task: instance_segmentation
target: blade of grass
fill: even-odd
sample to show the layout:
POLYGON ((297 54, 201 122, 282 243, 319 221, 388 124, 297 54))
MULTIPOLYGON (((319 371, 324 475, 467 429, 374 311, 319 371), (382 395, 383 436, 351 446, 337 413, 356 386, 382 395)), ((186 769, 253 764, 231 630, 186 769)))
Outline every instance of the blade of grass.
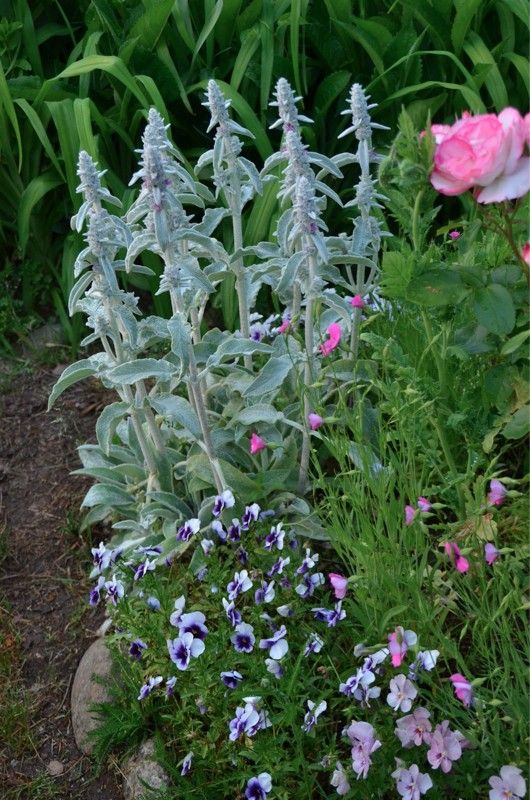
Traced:
POLYGON ((261 59, 260 92, 260 107, 263 112, 267 109, 270 95, 274 58, 274 0, 264 0, 263 4, 262 17, 260 25, 261 59))
MULTIPOLYGON (((0 111, 3 111, 11 124, 16 138, 18 149, 18 169, 21 170, 23 155, 23 151, 19 125, 14 105, 1 63, 0 64, 0 111)), ((0 149, 3 149, 1 142, 0 149)))
POLYGON ((31 217, 34 208, 47 193, 63 183, 63 181, 54 171, 48 171, 33 178, 23 192, 18 205, 17 220, 18 242, 23 257, 25 253, 29 237, 31 217))
POLYGON ((260 43, 260 33, 258 25, 253 26, 242 34, 242 43, 234 63, 230 83, 234 90, 238 91, 241 82, 245 76, 248 66, 260 43))
POLYGON ((206 19, 204 26, 196 41, 193 51, 190 70, 192 68, 201 49, 204 44, 213 30, 223 8, 223 0, 217 0, 209 18, 206 19))
POLYGON ((497 65, 497 60, 490 51, 481 38, 476 32, 471 31, 463 49, 476 67, 486 64, 490 67, 485 80, 485 84, 498 113, 508 105, 508 95, 507 90, 497 65))
POLYGON ((147 99, 143 93, 139 88, 134 77, 121 59, 115 56, 95 55, 83 58, 67 67, 53 79, 57 80, 80 76, 95 71, 102 71, 119 80, 138 101, 145 109, 149 105, 147 99))
POLYGON ((65 180, 64 172, 57 158, 52 144, 47 134, 39 116, 30 104, 24 99, 16 99, 15 102, 22 110, 26 115, 46 153, 51 162, 61 177, 65 180))

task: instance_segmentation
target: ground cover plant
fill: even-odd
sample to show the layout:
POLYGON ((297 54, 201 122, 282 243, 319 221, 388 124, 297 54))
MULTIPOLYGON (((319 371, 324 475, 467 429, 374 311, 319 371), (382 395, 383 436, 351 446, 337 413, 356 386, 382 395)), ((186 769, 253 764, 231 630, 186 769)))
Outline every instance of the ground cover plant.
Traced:
POLYGON ((81 446, 82 474, 98 480, 85 497, 86 524, 111 519, 113 538, 95 548, 91 605, 105 602, 113 623, 112 646, 122 681, 111 705, 103 707, 97 747, 101 759, 116 745, 138 742, 153 730, 172 780, 167 797, 326 797, 338 795, 411 798, 524 796, 526 599, 524 586, 527 464, 522 444, 529 431, 524 353, 527 316, 524 292, 529 260, 520 223, 529 188, 528 118, 513 109, 419 132, 406 112, 387 160, 375 153, 373 139, 382 126, 369 116, 375 107, 358 83, 350 89, 343 135, 355 134, 355 150, 326 157, 303 144, 307 120, 288 82, 280 78, 273 94, 282 141, 260 170, 242 153, 250 133, 235 118, 218 84, 208 81, 206 100, 214 146, 198 158, 193 173, 169 139, 163 118, 151 109, 132 185, 142 185, 120 213, 94 161, 83 151, 77 164, 83 203, 71 222, 78 232, 87 227, 68 307, 87 315, 86 344, 103 348, 63 371, 49 403, 77 381, 95 375, 120 398, 104 409, 96 426, 97 444, 81 446), (139 300, 119 278, 151 273, 156 259, 160 293, 169 295, 171 317, 141 316, 139 300), (271 239, 247 245, 248 210, 270 186, 280 205, 271 239), (441 196, 462 194, 474 189, 473 213, 445 228, 433 229, 441 196), (209 307, 225 284, 234 292, 240 324, 236 332, 212 327, 209 307), (257 311, 264 295, 272 300, 265 315, 257 311))

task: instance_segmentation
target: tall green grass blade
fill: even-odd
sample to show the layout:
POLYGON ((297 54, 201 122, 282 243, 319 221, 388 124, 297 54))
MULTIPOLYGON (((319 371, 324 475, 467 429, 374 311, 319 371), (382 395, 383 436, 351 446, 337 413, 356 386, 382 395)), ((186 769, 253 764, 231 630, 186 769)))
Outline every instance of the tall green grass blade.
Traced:
POLYGON ((294 80, 295 86, 298 94, 302 94, 302 85, 300 73, 299 45, 300 39, 300 29, 302 17, 302 0, 292 0, 291 4, 290 21, 290 45, 291 59, 293 68, 294 80))
POLYGON ((530 29, 530 14, 526 0, 500 0, 500 2, 504 3, 520 21, 524 24, 527 29, 530 29))
POLYGON ((55 80, 63 79, 80 76, 95 71, 102 71, 107 73, 121 82, 136 98, 143 107, 147 108, 149 104, 145 96, 138 86, 134 77, 121 59, 115 56, 94 55, 82 59, 69 66, 56 76, 55 80))
POLYGON ((121 26, 112 6, 107 0, 91 0, 91 4, 98 16, 103 27, 103 29, 111 35, 114 41, 114 45, 118 46, 120 38, 121 26))
POLYGON ((213 30, 223 8, 223 0, 217 0, 210 17, 206 19, 204 26, 196 41, 193 51, 191 63, 192 68, 198 55, 202 47, 213 30))
POLYGON ((97 162, 99 159, 97 144, 92 130, 91 107, 91 101, 87 98, 76 98, 73 103, 74 114, 79 140, 80 148, 86 151, 97 162))
MULTIPOLYGON (((102 31, 96 31, 89 36, 83 51, 83 57, 88 57, 97 55, 97 45, 103 33, 102 31)), ((88 73, 80 76, 79 85, 79 95, 81 98, 88 97, 89 93, 91 73, 88 73)))
POLYGON ((255 199, 252 209, 245 224, 244 235, 244 245, 251 245, 268 240, 278 207, 277 195, 278 187, 276 182, 270 182, 265 184, 263 194, 255 199))
POLYGON ((530 71, 528 59, 516 53, 503 53, 503 58, 508 60, 512 63, 519 73, 524 83, 527 94, 530 93, 530 71))
POLYGON ((442 81, 437 81, 428 81, 401 89, 393 93, 380 102, 379 107, 382 108, 394 100, 432 88, 440 88, 452 90, 461 94, 467 107, 474 113, 485 113, 486 109, 478 93, 466 86, 458 84, 442 81))
POLYGON ((135 23, 127 35, 133 38, 138 38, 143 46, 148 50, 152 50, 157 44, 165 29, 174 4, 174 0, 158 0, 158 2, 148 3, 144 4, 146 7, 142 15, 135 23))
POLYGON ((54 148, 38 115, 32 106, 24 99, 15 99, 15 102, 22 110, 27 117, 35 133, 51 162, 61 176, 65 181, 65 176, 62 168, 55 154, 54 148))
POLYGON ((80 201, 79 196, 76 192, 77 181, 76 166, 80 147, 73 101, 70 99, 56 102, 49 102, 45 103, 49 109, 56 128, 62 157, 66 174, 68 188, 72 202, 75 208, 79 207, 80 201))
POLYGON ((223 49, 227 47, 232 39, 237 28, 237 19, 243 0, 224 0, 223 4, 223 8, 216 26, 215 33, 220 48, 223 49))
POLYGON ((457 10, 451 30, 451 40, 457 55, 461 52, 462 47, 470 26, 476 13, 483 4, 482 0, 455 0, 455 6, 457 10))
POLYGON ((499 70, 496 59, 480 37, 476 32, 471 31, 463 48, 476 68, 487 64, 489 68, 485 78, 485 84, 498 113, 508 105, 508 96, 505 84, 499 70))
POLYGON ((169 120, 170 118, 165 102, 154 80, 149 75, 136 75, 137 81, 143 85, 151 102, 163 116, 165 120, 169 120))
POLYGON ((157 53, 160 59, 170 72, 175 81, 183 104, 190 114, 194 114, 187 95, 187 91, 178 71, 173 61, 166 42, 160 42, 160 43, 157 49, 157 53))
POLYGON ((29 237, 31 216, 35 207, 39 202, 47 193, 63 183, 63 181, 54 171, 49 171, 33 178, 23 192, 18 205, 17 222, 18 242, 22 255, 24 257, 29 237))
POLYGON ((258 25, 253 26, 242 34, 242 43, 234 63, 230 83, 234 90, 238 91, 242 80, 245 76, 248 66, 258 47, 260 42, 260 33, 258 25))
POLYGON ((270 97, 274 57, 274 0, 263 0, 263 7, 260 33, 261 47, 261 64, 260 87, 260 109, 263 111, 267 109, 270 97))
MULTIPOLYGON (((23 157, 23 151, 19 125, 15 109, 3 68, 0 62, 0 112, 4 112, 10 123, 13 129, 17 143, 18 149, 18 169, 21 169, 23 157)), ((4 143, 0 142, 0 151, 4 149, 4 143)))
POLYGON ((16 16, 17 20, 22 22, 22 37, 24 48, 24 53, 31 65, 34 72, 41 77, 44 75, 40 53, 33 19, 32 12, 28 3, 24 0, 17 0, 16 5, 16 16))
POLYGON ((188 0, 176 0, 172 13, 177 29, 183 41, 191 52, 193 53, 195 46, 195 41, 192 23, 188 4, 188 0))
POLYGON ((337 98, 346 88, 351 80, 351 73, 346 70, 340 70, 329 75, 320 83, 315 94, 314 103, 315 110, 322 119, 322 124, 325 124, 324 118, 332 104, 337 98))
POLYGON ((448 50, 450 46, 450 33, 451 27, 449 19, 440 12, 437 7, 421 0, 400 0, 401 5, 410 11, 419 21, 422 26, 427 28, 433 40, 438 43, 439 49, 448 50))

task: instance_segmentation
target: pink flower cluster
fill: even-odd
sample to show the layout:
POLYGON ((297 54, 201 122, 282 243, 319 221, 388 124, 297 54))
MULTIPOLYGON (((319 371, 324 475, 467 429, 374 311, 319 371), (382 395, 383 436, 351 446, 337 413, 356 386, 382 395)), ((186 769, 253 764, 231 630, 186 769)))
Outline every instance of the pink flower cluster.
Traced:
POLYGON ((470 189, 474 190, 478 203, 500 202, 524 196, 530 189, 530 157, 523 155, 525 144, 530 148, 530 113, 523 118, 517 109, 508 107, 499 114, 487 114, 473 115, 466 113, 452 125, 433 125, 431 129, 436 141, 436 145, 431 183, 436 190, 446 195, 458 195, 470 189))

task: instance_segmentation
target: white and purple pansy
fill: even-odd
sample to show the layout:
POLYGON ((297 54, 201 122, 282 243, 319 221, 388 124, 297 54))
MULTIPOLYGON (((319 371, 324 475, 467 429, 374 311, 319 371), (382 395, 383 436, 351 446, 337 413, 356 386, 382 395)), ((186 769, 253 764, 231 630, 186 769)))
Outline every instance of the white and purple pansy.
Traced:
POLYGON ((252 588, 253 584, 248 575, 248 570, 243 570, 240 572, 235 572, 233 580, 227 584, 228 599, 232 601, 236 599, 240 594, 252 588))
POLYGON ((129 654, 133 659, 137 660, 141 660, 142 656, 143 650, 147 649, 148 645, 140 639, 136 639, 131 642, 129 650, 129 654))
POLYGON ((93 565, 97 568, 98 572, 102 572, 106 570, 110 564, 111 560, 112 551, 107 550, 103 542, 100 542, 99 547, 95 548, 91 548, 91 551, 93 559, 93 565))
POLYGON ((290 564, 290 557, 284 558, 280 556, 277 561, 273 564, 271 568, 267 573, 267 577, 272 577, 275 575, 281 575, 283 571, 284 567, 290 564))
POLYGON ((181 776, 185 776, 191 771, 191 767, 193 755, 193 752, 189 752, 185 757, 182 764, 181 776))
POLYGON ((195 639, 192 633, 187 632, 182 634, 174 640, 167 640, 168 651, 172 662, 176 665, 179 670, 183 671, 188 668, 191 658, 200 656, 204 652, 205 648, 204 642, 200 639, 195 639))
POLYGON ((155 688, 161 684, 164 680, 162 676, 150 677, 147 682, 143 684, 140 690, 137 700, 143 700, 148 697, 155 688))
POLYGON ((256 522, 258 520, 260 512, 260 507, 257 503, 253 503, 249 506, 246 506, 244 514, 242 516, 242 530, 248 530, 252 522, 256 522))
POLYGON ((228 527, 227 532, 227 540, 233 543, 238 543, 241 539, 241 525, 238 519, 234 518, 231 523, 228 527))
POLYGON ((263 603, 268 603, 272 602, 275 596, 274 581, 267 583, 266 581, 262 581, 261 587, 256 590, 255 595, 255 601, 256 605, 263 603))
POLYGON ((225 686, 231 689, 235 689, 243 679, 241 673, 235 670, 230 671, 225 671, 220 673, 221 679, 225 686))
POLYGON ((304 599, 306 599, 314 594, 316 588, 325 583, 325 579, 323 573, 317 573, 311 574, 307 573, 302 576, 302 583, 298 584, 295 589, 296 593, 304 599))
POLYGON ((281 665, 278 661, 272 658, 266 658, 265 663, 267 671, 274 675, 277 679, 281 679, 283 677, 284 673, 283 667, 281 665))
POLYGON ((116 605, 121 598, 123 598, 125 591, 123 583, 119 580, 113 574, 112 580, 105 582, 105 588, 107 592, 107 598, 112 604, 116 605))
POLYGON ((235 499, 233 494, 230 489, 225 489, 220 495, 216 496, 212 510, 212 515, 217 518, 222 512, 226 508, 232 508, 235 504, 235 499))
POLYGON ((324 645, 323 639, 317 634, 313 632, 310 636, 304 650, 304 657, 306 657, 313 653, 319 653, 324 645))
POLYGON ((313 568, 319 560, 319 554, 311 554, 310 548, 306 548, 306 554, 300 566, 296 569, 296 574, 303 575, 305 574, 313 568))
POLYGON ((220 520, 214 520, 211 524, 211 528, 217 535, 222 542, 226 542, 227 535, 225 530, 220 520))
POLYGON ((279 660, 288 652, 289 647, 286 639, 287 631, 285 625, 283 625, 269 638, 260 640, 259 645, 259 649, 269 649, 269 654, 272 659, 279 660))
POLYGON ((181 615, 177 623, 180 633, 190 633, 195 637, 193 638, 204 640, 208 632, 208 629, 205 625, 205 616, 202 612, 194 611, 195 612, 185 613, 181 615))
POLYGON ((134 582, 142 578, 150 571, 154 571, 156 567, 156 562, 146 559, 146 561, 139 564, 136 567, 134 575, 134 582))
POLYGON ((303 724, 301 727, 304 732, 309 733, 316 724, 317 724, 318 718, 327 708, 327 702, 323 701, 317 705, 312 700, 307 700, 308 711, 305 715, 303 724))
POLYGON ((190 540, 193 535, 199 532, 201 525, 200 520, 196 518, 192 518, 184 523, 181 527, 178 528, 176 535, 177 540, 186 542, 190 540))
POLYGON ((236 741, 244 732, 251 736, 257 731, 256 727, 259 723, 259 714, 252 705, 247 704, 245 707, 236 707, 235 716, 229 723, 229 741, 236 741))
POLYGON ((225 612, 227 618, 230 622, 233 627, 235 627, 241 623, 242 619, 241 614, 235 607, 234 601, 228 602, 227 598, 222 598, 222 601, 225 612))
POLYGON ((186 600, 184 595, 181 596, 175 600, 174 607, 175 609, 170 616, 169 620, 171 625, 178 628, 179 621, 182 615, 183 611, 185 607, 186 600))
POLYGON ((284 546, 284 542, 285 532, 282 528, 282 524, 280 521, 277 525, 272 527, 269 533, 265 538, 264 547, 267 550, 272 550, 275 546, 278 550, 282 550, 284 546))
POLYGON ((239 623, 235 628, 235 632, 231 637, 231 641, 233 644, 236 651, 242 653, 250 653, 253 649, 255 638, 253 628, 250 624, 244 623, 239 623))
POLYGON ((98 605, 101 597, 101 593, 106 584, 104 576, 99 576, 96 584, 91 590, 89 596, 89 605, 93 607, 98 605))
POLYGON ((248 781, 245 793, 246 800, 266 800, 266 796, 272 789, 271 775, 265 772, 260 774, 256 777, 253 777, 248 781))

